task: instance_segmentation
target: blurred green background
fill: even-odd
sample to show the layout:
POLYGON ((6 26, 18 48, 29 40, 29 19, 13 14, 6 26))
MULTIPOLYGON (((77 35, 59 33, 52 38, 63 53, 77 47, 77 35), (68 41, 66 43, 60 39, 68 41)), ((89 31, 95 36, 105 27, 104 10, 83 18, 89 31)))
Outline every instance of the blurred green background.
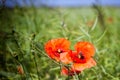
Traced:
MULTIPOLYGON (((33 7, 25 8, 17 8, 19 7, 11 8, 1 7, 0 10, 0 65, 0 80, 67 80, 69 79, 65 76, 61 76, 60 73, 60 66, 52 61, 52 60, 48 58, 44 50, 44 44, 49 40, 55 38, 59 38, 63 37, 69 39, 71 42, 71 49, 74 49, 74 44, 79 41, 89 41, 93 43, 96 49, 96 52, 94 58, 97 62, 97 66, 93 67, 94 68, 84 70, 79 76, 78 76, 80 80, 119 80, 120 78, 120 35, 120 21, 120 8, 118 7, 108 7, 94 6, 92 7, 68 8, 51 8, 45 7, 37 8, 33 7)), ((75 77, 70 77, 71 79, 69 80, 76 80, 75 77)))

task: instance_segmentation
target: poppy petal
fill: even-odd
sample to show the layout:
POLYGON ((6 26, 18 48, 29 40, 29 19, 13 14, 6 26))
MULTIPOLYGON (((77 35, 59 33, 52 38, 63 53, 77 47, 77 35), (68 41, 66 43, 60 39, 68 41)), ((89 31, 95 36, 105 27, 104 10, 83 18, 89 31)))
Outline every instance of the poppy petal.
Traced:
POLYGON ((69 52, 65 52, 61 54, 60 53, 60 58, 61 62, 65 64, 69 64, 72 63, 72 60, 70 56, 71 51, 67 51, 69 52))
POLYGON ((74 63, 85 63, 86 61, 86 57, 85 59, 83 55, 82 57, 79 53, 76 52, 78 51, 72 51, 72 53, 70 53, 70 55, 74 63))
POLYGON ((79 71, 71 69, 67 70, 69 69, 65 67, 63 67, 61 71, 61 74, 66 76, 67 75, 71 76, 76 75, 82 72, 80 71, 79 71))
POLYGON ((80 71, 82 71, 87 68, 90 68, 96 65, 96 63, 94 59, 92 58, 90 58, 90 60, 83 64, 84 63, 74 63, 72 66, 73 69, 80 71))
POLYGON ((82 53, 82 54, 88 61, 93 55, 94 57, 95 50, 94 46, 90 43, 88 42, 78 42, 77 44, 76 42, 75 48, 77 52, 78 53, 82 53))
POLYGON ((57 60, 55 61, 60 61, 60 53, 62 53, 68 51, 70 44, 70 43, 67 39, 63 38, 56 38, 58 39, 53 39, 48 41, 45 45, 45 47, 44 47, 46 52, 50 58, 57 60))

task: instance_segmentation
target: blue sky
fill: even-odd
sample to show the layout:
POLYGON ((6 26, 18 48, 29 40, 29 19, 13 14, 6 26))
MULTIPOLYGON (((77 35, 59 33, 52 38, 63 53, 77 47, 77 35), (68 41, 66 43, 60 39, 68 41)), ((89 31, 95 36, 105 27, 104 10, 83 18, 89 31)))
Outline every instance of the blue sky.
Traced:
POLYGON ((32 5, 30 4, 34 4, 34 5, 39 7, 39 6, 43 5, 55 7, 54 6, 60 7, 65 6, 69 6, 67 7, 71 6, 69 7, 73 6, 71 7, 80 6, 88 6, 94 4, 104 5, 113 6, 120 6, 120 0, 6 0, 6 3, 4 3, 8 6, 13 6, 17 5, 22 6, 27 6, 25 5, 30 6, 32 5))

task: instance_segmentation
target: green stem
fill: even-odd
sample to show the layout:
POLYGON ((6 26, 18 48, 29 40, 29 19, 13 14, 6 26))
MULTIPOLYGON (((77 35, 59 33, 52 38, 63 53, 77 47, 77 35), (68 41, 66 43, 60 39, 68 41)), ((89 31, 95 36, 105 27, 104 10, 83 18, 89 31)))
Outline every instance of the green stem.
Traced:
POLYGON ((24 53, 21 49, 21 47, 19 43, 18 44, 18 39, 15 34, 16 34, 18 33, 13 30, 12 32, 14 39, 15 42, 19 50, 22 55, 22 57, 24 57, 24 53))
POLYGON ((32 53, 34 56, 34 60, 35 64, 38 77, 38 80, 40 80, 39 75, 38 67, 37 62, 35 57, 35 53, 34 52, 32 53))
MULTIPOLYGON (((13 52, 9 46, 7 44, 7 47, 10 52, 11 57, 13 58, 15 62, 23 67, 23 70, 25 74, 24 78, 25 77, 26 78, 27 73, 26 73, 24 64, 19 61, 19 60, 14 57, 12 53, 13 53, 13 52)), ((22 76, 21 78, 23 78, 22 76)))

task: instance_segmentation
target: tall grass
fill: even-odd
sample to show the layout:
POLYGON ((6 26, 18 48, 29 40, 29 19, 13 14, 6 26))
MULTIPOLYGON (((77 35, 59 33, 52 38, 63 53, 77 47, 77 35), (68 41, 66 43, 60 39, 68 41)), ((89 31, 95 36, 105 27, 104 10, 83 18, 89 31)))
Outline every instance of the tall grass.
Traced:
MULTIPOLYGON (((19 80, 23 79, 30 80, 64 80, 68 78, 64 76, 62 76, 61 77, 59 64, 57 64, 49 58, 46 54, 44 50, 44 43, 50 39, 62 37, 69 39, 71 42, 72 49, 74 48, 74 44, 78 41, 89 41, 93 43, 95 45, 96 49, 96 53, 94 58, 98 65, 90 69, 87 69, 80 74, 79 76, 80 80, 119 80, 120 78, 120 60, 119 62, 120 54, 119 48, 120 46, 120 35, 119 37, 120 31, 120 24, 119 22, 120 18, 119 14, 120 12, 119 8, 109 8, 107 7, 102 10, 104 14, 104 20, 106 27, 104 31, 99 23, 98 14, 94 9, 90 8, 51 8, 35 8, 37 9, 31 8, 15 8, 10 10, 8 9, 2 10, 0 16, 1 16, 0 25, 2 27, 0 35, 1 39, 0 40, 2 45, 0 46, 1 64, 0 69, 0 73, 1 79, 19 80), (18 72, 17 67, 18 66, 22 66, 21 68, 23 69, 24 73, 22 74, 18 72), (6 13, 2 12, 5 11, 6 13)), ((75 78, 71 77, 71 80, 75 78)))

